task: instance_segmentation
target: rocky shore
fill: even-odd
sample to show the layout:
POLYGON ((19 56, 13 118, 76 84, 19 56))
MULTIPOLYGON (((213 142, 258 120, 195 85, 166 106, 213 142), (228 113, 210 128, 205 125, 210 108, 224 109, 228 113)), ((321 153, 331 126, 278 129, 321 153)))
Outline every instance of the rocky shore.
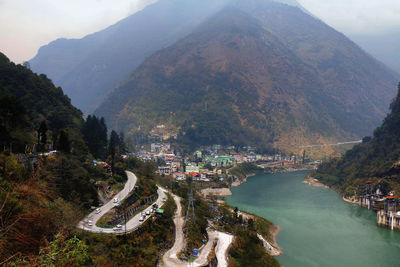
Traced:
MULTIPOLYGON (((281 230, 281 229, 278 225, 272 224, 269 229, 270 238, 271 239, 267 240, 259 234, 258 233, 258 238, 263 242, 264 246, 269 254, 272 256, 278 256, 283 254, 283 251, 279 246, 277 242, 277 237, 281 230)), ((251 218, 251 219, 255 219, 255 216, 251 214, 241 211, 240 210, 238 214, 243 216, 243 218, 247 220, 251 218)))

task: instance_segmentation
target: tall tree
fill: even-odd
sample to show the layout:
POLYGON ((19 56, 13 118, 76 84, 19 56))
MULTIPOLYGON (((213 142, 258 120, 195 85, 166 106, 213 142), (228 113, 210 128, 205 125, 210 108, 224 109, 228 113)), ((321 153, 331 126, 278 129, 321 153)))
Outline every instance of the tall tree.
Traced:
POLYGON ((25 140, 21 140, 21 133, 25 132, 29 125, 30 125, 26 111, 26 110, 18 98, 12 95, 4 95, 0 97, 0 140, 4 146, 8 146, 12 142, 18 141, 19 142, 25 142, 25 140))
POLYGON ((40 126, 37 131, 38 137, 38 146, 40 151, 43 151, 47 142, 47 129, 48 131, 47 125, 45 121, 42 121, 40 125, 40 126))
POLYGON ((106 157, 107 137, 107 127, 104 118, 98 118, 94 116, 89 115, 83 125, 82 131, 84 136, 84 139, 88 147, 89 151, 95 158, 99 158, 103 159, 106 157))
POLYGON ((57 145, 58 150, 63 151, 61 152, 69 153, 71 150, 70 142, 69 139, 68 134, 65 130, 61 130, 59 135, 58 142, 58 147, 57 145))
POLYGON ((111 131, 109 143, 108 152, 111 157, 111 163, 112 173, 114 173, 114 169, 115 157, 116 153, 119 153, 119 149, 120 139, 117 133, 113 130, 111 131))
POLYGON ((121 154, 126 152, 127 150, 127 146, 126 148, 124 133, 121 131, 119 135, 119 150, 121 154))

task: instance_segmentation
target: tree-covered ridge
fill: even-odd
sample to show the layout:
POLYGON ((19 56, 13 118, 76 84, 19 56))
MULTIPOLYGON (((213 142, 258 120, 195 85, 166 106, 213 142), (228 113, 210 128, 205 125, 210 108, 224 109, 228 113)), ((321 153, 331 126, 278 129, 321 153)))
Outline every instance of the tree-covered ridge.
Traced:
POLYGON ((322 164, 319 169, 312 175, 329 185, 333 186, 344 192, 349 194, 363 182, 368 180, 372 180, 377 182, 382 180, 390 184, 391 188, 399 192, 400 188, 400 82, 398 88, 398 94, 390 106, 391 111, 384 120, 381 126, 374 131, 373 137, 365 137, 362 144, 356 146, 350 150, 341 158, 322 164))
POLYGON ((0 53, 0 91, 1 95, 15 95, 26 109, 32 114, 32 117, 40 118, 40 116, 44 116, 49 119, 53 125, 59 128, 75 127, 80 125, 79 119, 82 117, 82 113, 77 109, 71 105, 70 99, 65 95, 60 87, 55 87, 51 80, 44 75, 37 75, 27 68, 21 65, 17 65, 9 61, 9 60, 5 55, 0 53))
POLYGON ((35 144, 42 145, 41 149, 47 144, 59 145, 60 140, 67 138, 76 141, 76 146, 81 146, 82 144, 79 131, 83 121, 81 112, 70 104, 70 100, 63 92, 60 87, 55 87, 51 81, 44 75, 37 75, 27 68, 21 65, 17 65, 11 62, 5 55, 0 53, 0 142, 3 147, 12 147, 14 151, 20 152, 24 152, 26 145, 35 144))
POLYGON ((151 163, 143 163, 136 159, 127 163, 122 160, 121 153, 125 152, 124 136, 112 130, 109 140, 104 119, 91 116, 83 121, 81 112, 73 107, 60 88, 55 88, 47 78, 36 75, 24 67, 11 63, 3 54, 1 58, 0 125, 0 209, 0 265, 11 266, 111 266, 116 265, 155 266, 159 251, 169 246, 172 241, 174 204, 173 200, 166 201, 165 216, 155 221, 150 220, 143 226, 143 230, 123 237, 100 236, 84 232, 76 228, 77 223, 92 209, 100 205, 98 196, 105 197, 104 192, 115 193, 122 184, 126 169, 132 169, 140 178, 136 185, 142 188, 141 193, 154 195, 156 190, 154 179, 156 166, 151 163), (52 144, 57 151, 46 154, 52 144), (37 152, 27 148, 33 145, 37 145, 37 152), (100 159, 106 163, 98 164, 92 159, 100 159), (31 94, 30 99, 26 100, 25 94, 31 94), (59 116, 52 116, 59 110, 59 116))

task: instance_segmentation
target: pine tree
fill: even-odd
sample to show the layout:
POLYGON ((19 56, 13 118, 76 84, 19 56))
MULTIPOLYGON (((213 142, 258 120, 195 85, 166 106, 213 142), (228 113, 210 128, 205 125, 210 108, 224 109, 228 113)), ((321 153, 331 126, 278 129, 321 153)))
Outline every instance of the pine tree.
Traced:
POLYGON ((44 151, 46 143, 47 143, 47 129, 48 131, 47 125, 45 121, 42 121, 38 130, 37 129, 38 137, 38 146, 40 151, 44 151))
POLYGON ((67 153, 70 153, 71 150, 70 143, 68 135, 66 131, 62 130, 59 135, 58 144, 58 146, 57 147, 59 151, 67 153))

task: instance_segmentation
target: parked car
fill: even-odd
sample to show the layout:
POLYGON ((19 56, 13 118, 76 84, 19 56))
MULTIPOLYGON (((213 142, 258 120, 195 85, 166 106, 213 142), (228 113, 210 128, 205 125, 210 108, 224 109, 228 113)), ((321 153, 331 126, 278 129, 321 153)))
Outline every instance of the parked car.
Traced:
POLYGON ((144 217, 142 217, 144 216, 140 217, 139 221, 142 222, 144 221, 144 217))
POLYGON ((116 196, 113 200, 113 203, 118 203, 118 201, 119 201, 117 197, 116 196))
POLYGON ((99 208, 98 207, 95 211, 96 215, 97 214, 101 213, 101 209, 99 208))
POLYGON ((92 220, 88 220, 87 226, 88 225, 89 226, 93 226, 93 221, 92 220))

